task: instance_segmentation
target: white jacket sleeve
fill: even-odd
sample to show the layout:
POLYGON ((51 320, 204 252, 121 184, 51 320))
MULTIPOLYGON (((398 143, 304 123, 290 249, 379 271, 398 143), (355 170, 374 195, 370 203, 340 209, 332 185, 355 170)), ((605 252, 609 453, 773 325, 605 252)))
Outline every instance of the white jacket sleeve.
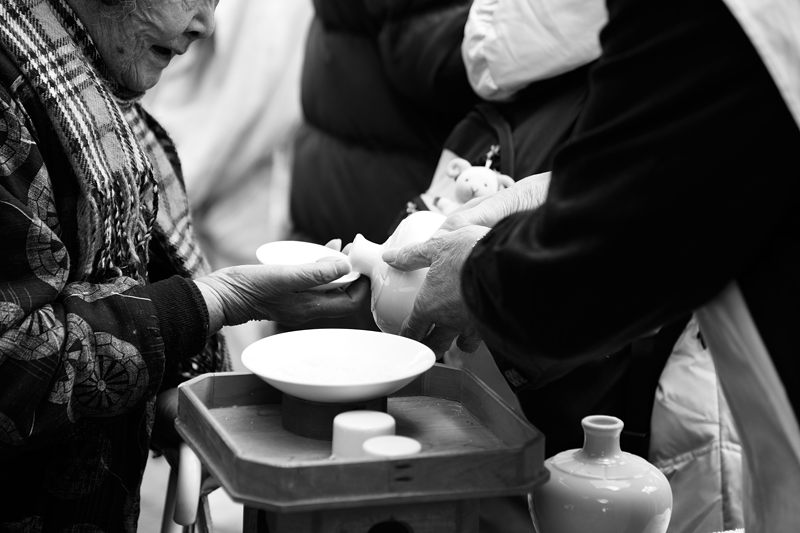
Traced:
POLYGON ((555 76, 590 62, 600 56, 599 33, 607 18, 604 0, 474 0, 466 25, 462 48, 462 53, 470 83, 478 95, 487 100, 507 100, 531 82, 555 76))

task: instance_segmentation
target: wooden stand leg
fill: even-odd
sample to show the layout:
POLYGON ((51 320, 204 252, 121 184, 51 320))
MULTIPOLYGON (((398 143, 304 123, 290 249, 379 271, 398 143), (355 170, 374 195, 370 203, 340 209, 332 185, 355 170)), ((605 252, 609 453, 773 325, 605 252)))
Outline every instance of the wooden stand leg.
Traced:
POLYGON ((165 503, 162 518, 161 533, 180 533, 183 528, 173 520, 174 511, 175 507, 178 475, 177 466, 170 468, 165 503))
POLYGON ((268 531, 266 521, 266 515, 265 511, 245 506, 243 510, 243 533, 267 533, 268 531))

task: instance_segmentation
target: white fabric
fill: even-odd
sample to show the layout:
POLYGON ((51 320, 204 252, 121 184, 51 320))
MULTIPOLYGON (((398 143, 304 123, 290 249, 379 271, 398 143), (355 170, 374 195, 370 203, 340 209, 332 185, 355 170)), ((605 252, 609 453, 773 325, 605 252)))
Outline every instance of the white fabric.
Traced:
MULTIPOLYGON (((598 33, 607 19, 604 2, 596 0, 475 0, 466 25, 462 53, 471 84, 479 95, 490 100, 507 99, 530 82, 562 73, 597 58, 600 52, 598 33)), ((724 0, 759 52, 796 121, 800 124, 800 2, 792 0, 724 0)))
POLYGON ((216 29, 211 38, 194 43, 187 53, 174 59, 156 86, 146 94, 143 104, 164 126, 176 143, 187 184, 187 191, 202 237, 206 237, 210 260, 218 267, 232 262, 255 261, 255 248, 267 238, 279 237, 278 229, 286 225, 288 209, 288 149, 302 118, 300 106, 300 75, 306 33, 314 12, 310 0, 225 0, 216 9, 216 29), (286 169, 275 174, 276 165, 286 165, 286 169))
POLYGON ((743 526, 742 491, 742 451, 739 438, 727 403, 718 384, 717 374, 710 354, 698 337, 699 329, 696 319, 692 319, 681 334, 663 370, 655 396, 651 420, 651 436, 648 460, 661 470, 669 480, 673 494, 673 510, 668 533, 705 533, 743 526))
MULTIPOLYGON (((216 9, 216 29, 211 38, 194 43, 185 55, 176 57, 163 73, 157 85, 145 95, 143 104, 163 125, 175 141, 184 172, 189 200, 201 245, 214 268, 243 263, 255 263, 255 249, 265 242, 282 239, 288 234, 289 188, 293 138, 302 120, 300 101, 300 78, 306 36, 313 14, 312 0, 224 0, 216 9)), ((269 333, 269 323, 251 322, 223 329, 234 360, 234 368, 241 368, 237 357, 245 346, 269 333)))
POLYGON ((720 380, 738 428, 745 452, 744 484, 745 500, 745 528, 749 533, 800 532, 800 513, 797 506, 800 498, 800 429, 782 383, 758 332, 737 285, 733 283, 711 302, 697 312, 700 328, 713 356, 720 380))
POLYGON ((800 3, 796 0, 723 0, 741 25, 760 55, 784 99, 796 122, 800 125, 800 3))
POLYGON ((476 93, 486 100, 505 100, 532 82, 561 74, 596 59, 600 54, 599 31, 608 19, 604 0, 474 0, 470 11, 462 44, 462 54, 470 82, 476 93))

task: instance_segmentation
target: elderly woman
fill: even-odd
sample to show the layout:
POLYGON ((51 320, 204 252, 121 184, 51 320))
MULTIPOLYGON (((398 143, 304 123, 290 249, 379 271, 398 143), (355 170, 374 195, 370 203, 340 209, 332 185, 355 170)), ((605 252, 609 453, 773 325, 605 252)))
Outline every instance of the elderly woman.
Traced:
POLYGON ((295 267, 240 266, 209 273, 194 240, 176 152, 165 133, 136 101, 156 81, 173 56, 212 32, 215 0, 2 0, 0 8, 0 257, 0 531, 135 531, 139 505, 139 486, 147 457, 156 393, 196 373, 228 369, 223 344, 215 333, 222 327, 258 318, 287 322, 350 313, 366 295, 365 285, 355 285, 351 293, 307 291, 349 272, 347 263, 323 262, 295 267))

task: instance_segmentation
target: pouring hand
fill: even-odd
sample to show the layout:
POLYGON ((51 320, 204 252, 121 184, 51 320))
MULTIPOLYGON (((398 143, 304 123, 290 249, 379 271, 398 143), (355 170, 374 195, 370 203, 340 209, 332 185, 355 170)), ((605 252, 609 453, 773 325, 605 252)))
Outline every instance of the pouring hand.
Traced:
POLYGON ((441 226, 442 230, 454 230, 464 226, 473 224, 491 227, 504 218, 514 213, 539 207, 546 199, 550 178, 550 172, 530 176, 516 182, 513 186, 499 191, 491 195, 472 199, 447 217, 441 226))
POLYGON ((460 280, 461 270, 475 243, 489 231, 487 227, 471 225, 450 232, 440 231, 425 242, 385 251, 382 259, 399 270, 408 271, 426 267, 430 268, 415 300, 412 311, 401 329, 401 334, 427 344, 438 354, 444 353, 458 336, 458 346, 465 351, 474 351, 480 341, 472 324, 462 297, 460 280))

